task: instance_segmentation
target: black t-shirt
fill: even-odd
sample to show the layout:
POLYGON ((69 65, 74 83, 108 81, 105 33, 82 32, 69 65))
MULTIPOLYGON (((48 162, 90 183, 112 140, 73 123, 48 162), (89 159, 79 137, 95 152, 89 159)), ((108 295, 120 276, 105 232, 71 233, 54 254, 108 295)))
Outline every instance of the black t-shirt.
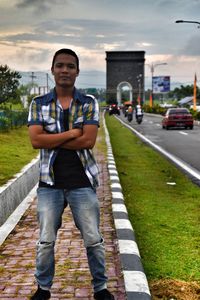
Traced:
MULTIPOLYGON (((82 163, 76 151, 74 150, 70 150, 62 148, 60 148, 57 155, 53 165, 54 177, 55 184, 52 186, 47 184, 40 181, 39 183, 39 187, 48 187, 60 189, 71 189, 87 187, 91 187, 91 184, 86 174, 85 173, 82 163)), ((69 130, 69 109, 67 109, 63 111, 64 115, 63 122, 64 120, 64 126, 65 130, 69 130)))

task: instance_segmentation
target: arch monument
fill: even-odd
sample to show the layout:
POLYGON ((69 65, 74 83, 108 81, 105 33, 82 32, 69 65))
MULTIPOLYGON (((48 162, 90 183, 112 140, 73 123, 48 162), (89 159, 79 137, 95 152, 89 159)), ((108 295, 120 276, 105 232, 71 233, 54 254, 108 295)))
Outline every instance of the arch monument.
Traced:
POLYGON ((120 106, 122 102, 122 89, 125 85, 129 91, 129 99, 125 100, 130 101, 134 104, 139 100, 142 104, 144 101, 144 74, 145 52, 143 51, 106 51, 106 87, 107 103, 118 103, 120 106))

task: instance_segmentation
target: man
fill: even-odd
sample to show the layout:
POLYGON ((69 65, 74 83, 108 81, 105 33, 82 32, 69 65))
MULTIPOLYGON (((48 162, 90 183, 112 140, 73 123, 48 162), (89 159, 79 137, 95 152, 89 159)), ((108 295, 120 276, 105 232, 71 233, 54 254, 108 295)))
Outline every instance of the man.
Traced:
POLYGON ((40 236, 37 246, 36 269, 35 275, 38 285, 38 289, 30 299, 35 300, 50 299, 51 295, 50 291, 53 281, 55 264, 54 257, 54 248, 58 229, 60 228, 62 215, 65 207, 69 205, 72 212, 75 224, 80 231, 83 238, 87 253, 89 267, 92 277, 92 281, 94 292, 94 299, 110 300, 114 298, 107 289, 106 283, 108 278, 105 274, 105 257, 103 239, 99 231, 99 204, 95 191, 98 184, 98 168, 90 149, 94 147, 97 135, 99 123, 99 113, 97 100, 93 97, 80 94, 74 85, 79 72, 79 60, 75 52, 69 49, 60 49, 55 54, 53 58, 51 70, 55 81, 55 87, 53 91, 45 95, 34 98, 30 106, 28 121, 30 138, 33 147, 40 149, 40 175, 39 186, 37 192, 38 201, 37 210, 40 229, 40 236))
POLYGON ((137 117, 138 116, 143 116, 143 112, 142 108, 140 104, 139 104, 137 105, 136 105, 135 109, 136 119, 137 117))

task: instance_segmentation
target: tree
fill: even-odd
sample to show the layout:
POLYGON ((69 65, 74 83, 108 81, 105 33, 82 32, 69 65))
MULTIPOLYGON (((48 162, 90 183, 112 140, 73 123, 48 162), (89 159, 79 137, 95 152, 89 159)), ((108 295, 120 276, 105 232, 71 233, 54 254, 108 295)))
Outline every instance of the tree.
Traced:
POLYGON ((21 76, 19 72, 10 70, 8 66, 6 65, 0 65, 0 103, 2 103, 8 101, 14 102, 18 100, 19 100, 20 95, 19 94, 18 87, 20 84, 19 80, 21 77, 21 76))
MULTIPOLYGON (((172 97, 177 99, 178 100, 179 100, 185 97, 189 96, 193 96, 193 93, 194 85, 187 85, 185 86, 181 85, 180 88, 175 88, 173 91, 169 92, 169 97, 172 97)), ((199 95, 200 91, 198 87, 197 88, 197 96, 199 95)))

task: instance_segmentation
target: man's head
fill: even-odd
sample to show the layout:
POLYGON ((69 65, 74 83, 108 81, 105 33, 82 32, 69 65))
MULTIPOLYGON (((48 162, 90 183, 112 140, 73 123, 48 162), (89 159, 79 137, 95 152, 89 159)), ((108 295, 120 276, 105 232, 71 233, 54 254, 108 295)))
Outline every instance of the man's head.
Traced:
POLYGON ((76 60, 77 69, 79 72, 79 59, 77 55, 73 50, 65 48, 63 48, 55 52, 54 56, 53 57, 51 69, 53 69, 55 61, 57 56, 61 54, 65 54, 73 56, 76 60))
POLYGON ((79 61, 78 57, 75 52, 70 49, 64 49, 66 48, 58 50, 55 54, 52 61, 52 65, 51 69, 56 85, 56 87, 69 88, 73 88, 77 77, 79 74, 79 61))

